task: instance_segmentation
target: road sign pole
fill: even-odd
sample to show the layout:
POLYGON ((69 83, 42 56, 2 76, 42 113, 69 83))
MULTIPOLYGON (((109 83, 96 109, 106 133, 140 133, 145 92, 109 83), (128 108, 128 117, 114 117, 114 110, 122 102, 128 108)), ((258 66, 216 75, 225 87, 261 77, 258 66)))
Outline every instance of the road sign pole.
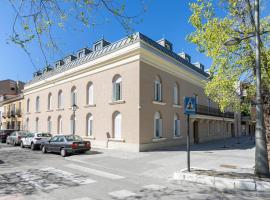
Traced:
POLYGON ((189 173, 190 171, 190 126, 189 124, 190 120, 190 116, 191 115, 187 114, 187 169, 189 173))

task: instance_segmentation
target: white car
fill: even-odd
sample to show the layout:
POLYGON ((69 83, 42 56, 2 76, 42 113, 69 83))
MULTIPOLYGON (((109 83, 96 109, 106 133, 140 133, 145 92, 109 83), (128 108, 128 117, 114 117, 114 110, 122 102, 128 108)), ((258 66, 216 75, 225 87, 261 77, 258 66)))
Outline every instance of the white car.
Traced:
POLYGON ((52 136, 50 133, 30 133, 25 136, 27 137, 22 138, 21 141, 21 146, 22 148, 27 147, 31 147, 32 151, 33 150, 37 149, 38 146, 40 148, 41 143, 48 141, 52 136))

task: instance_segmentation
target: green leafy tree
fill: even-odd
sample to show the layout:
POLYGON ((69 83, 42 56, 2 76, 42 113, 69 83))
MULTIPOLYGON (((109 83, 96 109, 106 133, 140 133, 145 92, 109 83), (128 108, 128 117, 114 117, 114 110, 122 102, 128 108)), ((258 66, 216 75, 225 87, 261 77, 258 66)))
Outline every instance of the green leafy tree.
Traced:
MULTIPOLYGON (((210 75, 205 85, 205 91, 212 101, 216 102, 222 111, 231 106, 236 111, 247 111, 250 104, 250 100, 254 99, 255 95, 256 72, 255 61, 255 39, 254 34, 255 30, 254 9, 254 1, 248 0, 222 0, 213 2, 208 0, 198 0, 190 5, 192 13, 189 20, 195 30, 188 36, 188 40, 196 45, 199 51, 212 59, 212 64, 209 71, 210 75), (247 85, 247 94, 245 100, 241 102, 239 98, 239 91, 240 83, 247 85), (239 44, 227 47, 223 44, 231 38, 247 38, 239 44)), ((264 107, 265 123, 267 127, 267 135, 270 136, 269 111, 270 99, 269 97, 270 91, 270 16, 269 14, 260 18, 260 37, 261 59, 262 81, 264 107)), ((265 0, 261 5, 261 11, 267 3, 265 0)))

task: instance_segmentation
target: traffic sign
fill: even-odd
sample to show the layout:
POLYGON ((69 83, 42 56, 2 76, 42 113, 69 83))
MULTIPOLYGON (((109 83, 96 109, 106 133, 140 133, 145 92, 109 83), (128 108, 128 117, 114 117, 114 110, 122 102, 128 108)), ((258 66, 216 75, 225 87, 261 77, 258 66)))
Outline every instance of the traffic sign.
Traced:
POLYGON ((190 115, 196 114, 196 101, 195 97, 184 97, 184 113, 190 115))

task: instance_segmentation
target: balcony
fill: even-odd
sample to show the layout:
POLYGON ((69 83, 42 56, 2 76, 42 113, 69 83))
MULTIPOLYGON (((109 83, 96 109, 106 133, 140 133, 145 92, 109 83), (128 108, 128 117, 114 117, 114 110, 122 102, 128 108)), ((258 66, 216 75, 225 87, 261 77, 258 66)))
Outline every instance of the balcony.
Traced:
POLYGON ((197 105, 197 114, 205 115, 216 116, 214 117, 219 117, 234 118, 234 112, 228 112, 222 113, 219 109, 215 108, 202 105, 197 105))
POLYGON ((20 117, 22 114, 21 109, 17 109, 19 110, 16 110, 16 116, 20 117))

